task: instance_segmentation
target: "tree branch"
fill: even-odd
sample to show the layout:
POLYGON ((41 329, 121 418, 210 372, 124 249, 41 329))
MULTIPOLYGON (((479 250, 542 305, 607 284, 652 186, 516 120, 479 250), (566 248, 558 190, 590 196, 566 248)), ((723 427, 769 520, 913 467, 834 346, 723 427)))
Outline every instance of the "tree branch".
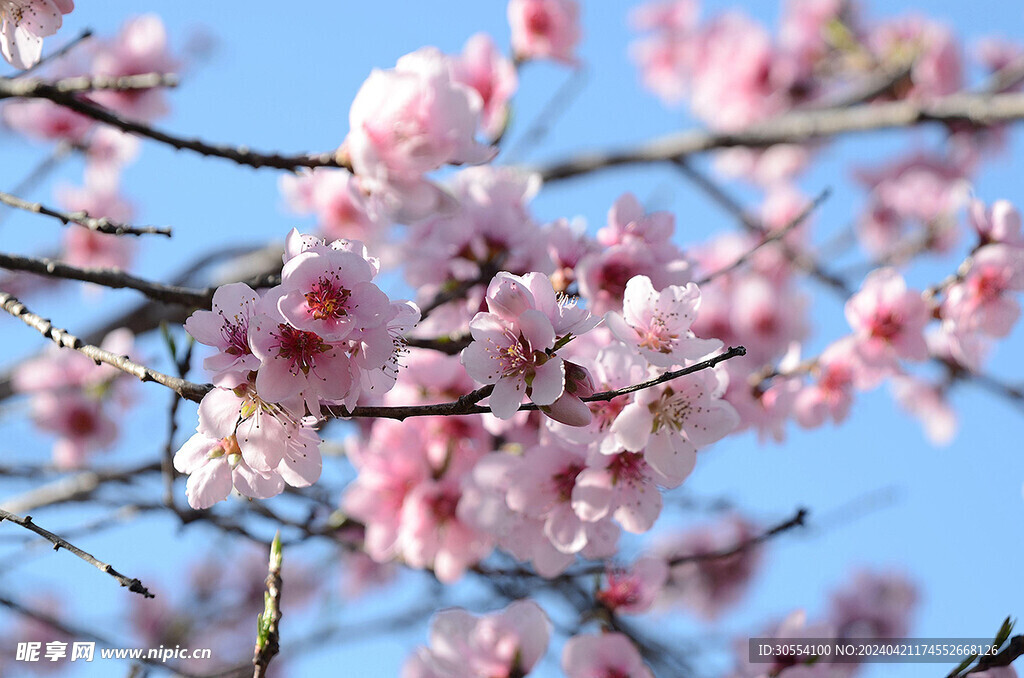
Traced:
POLYGON ((532 169, 540 173, 546 183, 586 174, 602 169, 631 164, 670 161, 717 149, 736 147, 762 148, 781 143, 803 143, 812 140, 844 134, 914 126, 928 122, 950 123, 965 122, 979 126, 984 126, 1024 119, 1024 93, 986 94, 960 93, 928 101, 901 101, 864 104, 850 107, 791 112, 733 132, 718 132, 699 129, 666 136, 634 148, 586 153, 532 169))
POLYGON ((185 398, 198 402, 213 387, 209 385, 201 385, 162 373, 130 360, 127 356, 119 356, 96 346, 84 343, 79 339, 65 330, 55 327, 50 321, 31 312, 13 295, 0 291, 0 308, 12 315, 53 341, 59 346, 77 350, 98 363, 105 363, 134 376, 143 382, 155 381, 175 391, 185 398))
POLYGON ((86 211, 70 212, 64 212, 47 207, 39 203, 29 202, 8 193, 0 192, 0 202, 14 208, 55 218, 65 225, 73 223, 98 232, 114 235, 130 235, 157 234, 171 237, 172 233, 170 228, 149 226, 141 227, 135 227, 116 222, 106 218, 93 218, 86 211))
POLYGON ((200 308, 210 308, 214 289, 195 289, 152 282, 135 276, 116 268, 80 268, 47 258, 33 258, 7 254, 0 252, 0 268, 15 271, 23 271, 43 276, 88 282, 115 289, 133 289, 156 301, 179 304, 186 306, 200 308))
POLYGON ((64 78, 54 81, 38 79, 19 79, 11 81, 7 86, 7 96, 22 98, 40 98, 39 92, 51 88, 62 93, 69 94, 105 90, 122 91, 145 90, 157 88, 173 88, 178 86, 180 81, 176 74, 151 72, 143 74, 116 77, 100 76, 79 76, 64 78))
POLYGON ((285 156, 273 153, 259 153, 242 146, 234 146, 212 144, 199 139, 188 139, 162 131, 143 123, 129 120, 110 110, 61 90, 50 84, 40 83, 30 97, 19 94, 11 79, 0 78, 0 98, 31 98, 47 100, 92 119, 130 133, 169 145, 179 150, 189 150, 205 156, 225 158, 239 164, 257 168, 267 167, 294 171, 300 168, 331 167, 349 167, 344 163, 340 162, 333 152, 316 155, 285 156))
POLYGON ((130 578, 120 573, 109 564, 101 561, 57 535, 35 524, 29 516, 21 517, 0 508, 0 522, 5 520, 19 525, 43 537, 52 543, 55 551, 63 548, 84 561, 116 579, 122 587, 126 587, 132 592, 140 594, 147 598, 154 598, 153 594, 136 578, 130 578))

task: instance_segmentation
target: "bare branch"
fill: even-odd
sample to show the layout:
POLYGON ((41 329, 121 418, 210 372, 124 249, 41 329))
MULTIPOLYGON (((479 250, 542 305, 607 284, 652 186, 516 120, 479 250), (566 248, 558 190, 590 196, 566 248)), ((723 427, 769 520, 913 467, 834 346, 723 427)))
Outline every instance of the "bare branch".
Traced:
POLYGON ((80 352, 98 363, 105 363, 134 376, 143 382, 155 381, 175 391, 185 398, 198 402, 210 389, 211 385, 199 385, 180 378, 170 376, 130 360, 127 356, 119 356, 96 346, 84 343, 79 339, 65 330, 55 327, 50 321, 31 312, 13 295, 0 291, 0 308, 22 321, 56 343, 60 347, 71 348, 80 352))
POLYGON ((52 88, 62 93, 84 93, 103 90, 124 91, 145 90, 157 88, 171 88, 179 86, 179 78, 175 73, 149 73, 117 77, 99 76, 76 76, 53 81, 37 79, 19 79, 10 83, 7 88, 8 96, 23 98, 37 98, 41 89, 52 88))
POLYGON ((80 268, 47 258, 33 258, 0 253, 0 268, 15 271, 23 271, 44 276, 88 282, 115 289, 129 288, 139 291, 149 298, 166 303, 173 303, 196 308, 208 308, 212 302, 213 289, 195 289, 152 282, 132 275, 116 268, 80 268))
MULTIPOLYGON (((490 413, 490 408, 475 404, 490 395, 493 390, 493 385, 487 385, 452 402, 436 404, 411 406, 360 406, 350 412, 341 406, 323 408, 334 417, 370 417, 403 420, 410 417, 423 416, 455 416, 475 414, 490 413)), ((719 355, 679 370, 667 372, 654 379, 619 389, 596 393, 590 396, 581 398, 584 402, 607 401, 619 396, 653 387, 674 379, 699 371, 712 368, 718 364, 735 357, 745 355, 746 351, 743 346, 731 348, 719 355)), ((535 411, 541 408, 532 403, 520 405, 519 411, 535 411)))
POLYGON ((928 101, 900 101, 865 104, 843 108, 833 108, 805 111, 795 111, 731 132, 692 130, 659 138, 638 147, 619 150, 584 153, 568 159, 532 169, 540 173, 546 183, 582 175, 598 170, 622 165, 670 161, 718 149, 737 147, 760 148, 782 143, 797 143, 844 134, 914 126, 929 122, 949 123, 964 122, 978 126, 984 126, 1024 119, 1024 94, 1015 93, 995 94, 978 94, 960 93, 928 101))
POLYGON ((19 209, 55 218, 61 221, 65 225, 73 223, 98 232, 114 235, 131 235, 156 234, 170 237, 172 233, 170 228, 149 226, 141 227, 135 227, 113 221, 107 218, 93 218, 85 211, 71 212, 64 212, 47 207, 39 203, 29 202, 8 193, 0 192, 0 203, 19 209))
MULTIPOLYGON (((267 167, 294 171, 300 168, 331 167, 349 167, 346 163, 341 162, 334 153, 311 155, 285 156, 280 154, 255 152, 246 147, 212 144, 199 139, 188 139, 162 131, 143 123, 129 120, 110 110, 66 92, 61 91, 52 85, 40 83, 29 98, 45 99, 80 114, 123 131, 160 142, 181 150, 189 150, 205 156, 225 158, 239 164, 257 168, 267 167)), ((13 80, 0 77, 0 98, 26 98, 18 93, 13 80)))
POLYGON ((282 615, 280 605, 282 581, 281 573, 282 559, 282 550, 279 532, 275 537, 271 545, 266 583, 265 604, 264 611, 258 619, 258 635, 253 658, 254 669, 253 678, 264 678, 270 662, 279 651, 279 623, 282 615))
POLYGON ((767 235, 755 245, 730 264, 705 276, 705 277, 695 282, 699 285, 703 285, 722 275, 732 272, 747 262, 761 248, 784 237, 792 230, 804 222, 814 210, 827 199, 830 194, 830 189, 825 189, 806 207, 795 217, 782 227, 773 231, 767 235))
POLYGON ((0 522, 5 520, 19 525, 43 537, 52 543, 55 551, 63 548, 84 561, 116 579, 122 587, 126 587, 132 592, 140 594, 147 598, 154 598, 153 594, 136 578, 130 578, 120 573, 109 564, 101 561, 57 535, 35 524, 29 516, 21 517, 0 508, 0 522))

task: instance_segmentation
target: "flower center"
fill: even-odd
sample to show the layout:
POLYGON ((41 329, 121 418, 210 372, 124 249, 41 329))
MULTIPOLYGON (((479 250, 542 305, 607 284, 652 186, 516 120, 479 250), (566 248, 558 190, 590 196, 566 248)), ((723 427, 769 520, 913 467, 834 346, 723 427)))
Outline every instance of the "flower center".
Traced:
POLYGON ((671 333, 663 316, 657 315, 652 318, 650 323, 646 329, 640 332, 640 339, 639 346, 654 351, 666 354, 671 353, 679 334, 671 333))
POLYGON ((621 481, 634 482, 645 480, 646 475, 646 463, 644 462, 642 453, 624 452, 620 452, 613 460, 607 469, 612 473, 614 483, 621 481))
POLYGON ((573 490, 575 486, 578 475, 586 468, 583 464, 575 463, 568 466, 552 476, 551 480, 557 494, 561 502, 567 502, 571 500, 573 490))
POLYGON ((891 311, 881 311, 873 317, 870 327, 871 336, 887 341, 891 341, 899 335, 902 329, 902 319, 898 313, 891 311))
POLYGON ((314 365, 318 354, 328 351, 330 347, 320 336, 313 332, 303 331, 282 323, 278 325, 278 333, 274 335, 277 341, 270 349, 277 349, 278 357, 290 361, 293 375, 300 369, 306 375, 314 365))
MULTIPOLYGON (((491 349, 492 358, 499 361, 499 368, 503 377, 508 377, 521 374, 535 363, 533 352, 526 339, 520 335, 518 337, 506 328, 504 334, 507 341, 503 346, 498 345, 491 349)), ((490 338, 489 342, 494 343, 490 338)))
POLYGON ((335 319, 348 315, 346 305, 351 295, 350 291, 338 285, 336 281, 322 277, 313 284, 310 291, 304 295, 307 303, 308 311, 316 320, 335 319))
POLYGON ((654 416, 653 430, 656 431, 666 426, 676 431, 680 431, 693 410, 692 404, 689 398, 680 395, 668 388, 657 401, 650 406, 654 416))
POLYGON ((248 343, 247 333, 248 325, 247 319, 234 316, 234 322, 229 321, 225 318, 221 328, 221 335, 227 347, 224 351, 231 355, 246 355, 251 352, 248 343))

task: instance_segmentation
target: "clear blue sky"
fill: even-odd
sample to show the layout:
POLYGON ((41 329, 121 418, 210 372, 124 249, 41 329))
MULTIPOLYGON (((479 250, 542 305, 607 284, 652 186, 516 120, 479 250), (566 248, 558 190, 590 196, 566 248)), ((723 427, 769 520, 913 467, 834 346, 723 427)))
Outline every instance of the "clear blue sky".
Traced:
MULTIPOLYGON (((793 428, 785 445, 759 445, 751 434, 729 438, 703 454, 685 489, 699 496, 727 496, 765 523, 787 516, 798 504, 810 508, 815 529, 774 542, 751 595, 741 609, 710 628, 678 615, 665 638, 694 638, 722 649, 733 633, 753 629, 798 607, 822 611, 827 595, 860 566, 905 571, 919 583, 923 596, 912 630, 915 636, 989 636, 1007 614, 1024 615, 1019 573, 1024 565, 1024 454, 1024 413, 969 386, 953 394, 961 431, 952 446, 930 447, 916 422, 896 411, 886 389, 859 397, 848 425, 807 433, 793 428), (871 496, 877 508, 858 516, 841 507, 871 496)), ((390 67, 399 56, 428 44, 454 53, 473 32, 486 31, 507 46, 504 2, 423 2, 193 3, 82 0, 51 47, 88 26, 111 35, 125 18, 146 10, 162 14, 176 48, 198 33, 214 36, 215 48, 208 60, 185 73, 183 85, 172 95, 173 115, 161 124, 183 134, 286 152, 329 150, 346 135, 349 102, 372 67, 390 67)), ((251 170, 144 142, 141 158, 125 174, 124 191, 138 206, 137 222, 173 225, 175 238, 142 241, 135 272, 152 279, 165 279, 200 252, 228 244, 263 243, 311 222, 287 214, 277 188, 278 172, 251 170)), ((589 2, 584 9, 586 84, 528 161, 560 157, 571 150, 627 144, 693 124, 682 110, 668 110, 640 87, 626 48, 632 36, 624 21, 629 2, 589 2)), ((690 185, 665 168, 631 168, 546 188, 533 204, 539 220, 581 215, 596 229, 616 196, 627 190, 676 213, 681 246, 734 225, 690 185)), ((11 561, 27 538, 11 525, 0 525, 0 591, 26 598, 32 591, 50 591, 67 601, 66 617, 110 635, 122 635, 123 621, 104 622, 111 615, 123 615, 126 593, 70 556, 39 547, 25 564, 11 561)), ((175 586, 191 553, 208 549, 213 532, 195 527, 180 532, 169 518, 138 520, 79 541, 134 576, 175 586)), ((850 182, 849 163, 893 156, 901 149, 936 141, 932 132, 900 136, 888 134, 844 140, 831 146, 801 184, 809 195, 831 186, 834 194, 815 217, 821 236, 847 226, 863 202, 863 192, 850 182)), ((426 625, 421 623, 393 636, 320 649, 289 661, 289 675, 395 675, 410 648, 426 641, 426 625)), ((995 33, 1024 42, 1024 11, 1016 2, 921 1, 894 9, 879 1, 866 5, 869 17, 914 10, 950 22, 967 41, 995 33)), ((124 425, 123 444, 102 462, 113 465, 157 458, 163 438, 167 393, 155 385, 139 386, 140 402, 124 425)), ((84 298, 75 286, 35 301, 40 313, 75 331, 90 327, 108 308, 124 308, 137 300, 129 291, 84 298)), ((988 163, 976 186, 979 197, 1024 202, 1024 148, 1016 131, 1008 154, 988 163)), ((570 75, 563 67, 531 63, 522 74, 514 139, 570 75)), ((24 423, 25 405, 3 403, 0 413, 2 463, 45 458, 50 446, 24 423)), ((30 215, 10 215, 0 227, 0 249, 22 253, 45 252, 57 242, 58 226, 30 215)), ((0 130, 0 188, 9 189, 47 152, 43 146, 25 144, 0 130)), ((347 624, 386 613, 414 597, 422 580, 415 577, 391 594, 364 599, 331 612, 331 620, 347 624)), ((989 369, 1007 381, 1024 379, 1024 333, 1019 328, 992 357, 989 369)), ((816 330, 808 354, 845 332, 840 305, 816 293, 816 330)), ((5 357, 28 355, 42 346, 39 336, 20 325, 0 318, 0 346, 5 357)), ((39 512, 37 520, 57 530, 87 523, 105 513, 74 508, 39 512)), ((80 181, 81 166, 71 160, 29 198, 52 200, 53 186, 80 181)), ((874 666, 866 675, 940 676, 941 665, 874 666)), ((60 675, 97 676, 121 675, 128 669, 97 662, 60 675)), ((939 279, 953 264, 915 268, 910 279, 921 287, 939 279)), ((746 2, 746 10, 774 25, 774 3, 746 2)), ((283 647, 310 624, 285 620, 283 647)), ((558 640, 538 675, 557 675, 558 640)), ((143 343, 157 365, 164 358, 159 342, 143 343)), ((312 544, 291 557, 324 556, 325 549, 312 544)), ((0 653, 13 654, 16 639, 5 633, 0 653)), ((192 409, 182 407, 181 426, 191 428, 192 409)), ((5 482, 4 491, 14 495, 29 486, 5 482)), ((328 485, 344 475, 333 467, 324 477, 328 485)), ((324 576, 338 579, 337 569, 323 568, 324 576)), ((151 501, 159 501, 159 486, 153 485, 151 501)))

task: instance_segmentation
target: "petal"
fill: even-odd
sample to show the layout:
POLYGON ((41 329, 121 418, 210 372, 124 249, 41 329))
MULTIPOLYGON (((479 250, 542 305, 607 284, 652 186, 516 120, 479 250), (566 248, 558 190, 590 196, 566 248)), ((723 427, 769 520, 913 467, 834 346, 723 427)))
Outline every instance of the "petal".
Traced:
POLYGON ((190 475, 186 484, 186 494, 190 506, 195 509, 205 509, 220 501, 226 499, 231 489, 231 472, 226 458, 222 457, 215 460, 211 460, 196 470, 190 475))
POLYGON ((538 405, 548 405, 554 402, 564 392, 565 368, 563 359, 555 357, 550 359, 544 364, 534 369, 534 376, 530 385, 531 389, 531 400, 538 405))
POLYGON ((500 419, 510 419, 517 412, 526 389, 525 379, 518 374, 498 380, 495 384, 494 389, 488 401, 493 414, 500 419))

